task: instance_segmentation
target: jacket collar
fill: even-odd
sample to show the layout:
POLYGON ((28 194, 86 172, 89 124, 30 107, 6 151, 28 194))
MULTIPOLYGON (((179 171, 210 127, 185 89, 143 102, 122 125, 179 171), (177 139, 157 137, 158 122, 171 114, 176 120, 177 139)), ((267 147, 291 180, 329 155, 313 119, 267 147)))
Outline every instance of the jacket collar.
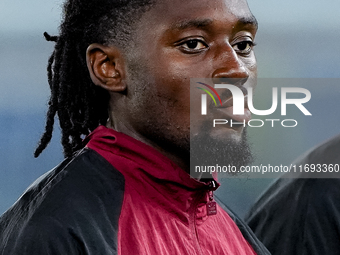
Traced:
MULTIPOLYGON (((90 135, 85 138, 84 143, 88 147, 98 152, 110 162, 110 158, 112 154, 129 159, 134 162, 137 162, 146 173, 148 175, 163 182, 173 182, 191 189, 209 189, 209 184, 205 182, 199 181, 190 177, 190 175, 178 166, 175 163, 152 147, 125 134, 103 126, 98 126, 90 135)), ((215 190, 219 186, 218 182, 215 190)))

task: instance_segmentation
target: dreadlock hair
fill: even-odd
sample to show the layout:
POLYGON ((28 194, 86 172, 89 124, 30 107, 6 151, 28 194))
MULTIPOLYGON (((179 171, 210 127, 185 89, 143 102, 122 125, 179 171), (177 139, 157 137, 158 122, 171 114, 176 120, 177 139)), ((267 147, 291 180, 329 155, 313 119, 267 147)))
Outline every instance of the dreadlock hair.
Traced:
POLYGON ((46 40, 55 42, 55 48, 48 61, 48 81, 51 92, 46 120, 45 130, 35 151, 34 156, 38 157, 47 146, 52 137, 55 116, 58 116, 62 135, 61 141, 65 157, 69 157, 77 150, 83 147, 82 139, 100 125, 105 125, 109 116, 108 112, 110 95, 107 91, 93 84, 86 63, 86 48, 93 43, 98 43, 106 45, 112 44, 125 48, 130 42, 134 23, 151 6, 153 0, 67 0, 64 5, 62 22, 59 28, 59 36, 54 36, 44 33, 46 40))

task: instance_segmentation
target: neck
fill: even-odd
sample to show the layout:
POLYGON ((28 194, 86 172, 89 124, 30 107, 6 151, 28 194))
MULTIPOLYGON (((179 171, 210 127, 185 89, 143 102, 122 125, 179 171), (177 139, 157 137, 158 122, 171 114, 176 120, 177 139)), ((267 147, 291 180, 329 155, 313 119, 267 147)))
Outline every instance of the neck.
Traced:
MULTIPOLYGON (((109 120, 106 126, 117 131, 125 134, 150 146, 158 151, 168 158, 178 166, 188 173, 189 175, 190 173, 190 152, 182 149, 174 149, 164 148, 164 146, 160 146, 156 143, 134 131, 132 128, 130 128, 123 123, 121 122, 117 122, 113 123, 113 121, 109 120)), ((194 178, 199 180, 200 176, 194 177, 194 178)))

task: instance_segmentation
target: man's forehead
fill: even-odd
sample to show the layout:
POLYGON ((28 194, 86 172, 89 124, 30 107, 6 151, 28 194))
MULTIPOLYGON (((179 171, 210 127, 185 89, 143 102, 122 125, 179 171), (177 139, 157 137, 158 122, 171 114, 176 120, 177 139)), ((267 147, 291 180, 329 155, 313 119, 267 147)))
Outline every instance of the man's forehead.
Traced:
POLYGON ((230 12, 235 13, 242 12, 245 10, 249 11, 247 0, 185 0, 187 1, 179 0, 155 0, 153 7, 160 7, 160 9, 164 9, 165 8, 168 13, 174 10, 177 12, 181 12, 181 10, 187 11, 187 14, 194 12, 196 8, 200 9, 202 7, 206 7, 204 8, 209 9, 209 7, 214 7, 219 6, 220 8, 222 7, 226 7, 230 12))
POLYGON ((147 19, 153 20, 158 19, 163 22, 168 21, 168 29, 184 29, 192 27, 196 27, 200 28, 208 26, 215 20, 223 18, 226 20, 232 20, 235 22, 245 25, 252 25, 257 28, 257 21, 250 11, 247 2, 244 0, 190 0, 186 1, 180 0, 159 0, 150 11, 147 19))

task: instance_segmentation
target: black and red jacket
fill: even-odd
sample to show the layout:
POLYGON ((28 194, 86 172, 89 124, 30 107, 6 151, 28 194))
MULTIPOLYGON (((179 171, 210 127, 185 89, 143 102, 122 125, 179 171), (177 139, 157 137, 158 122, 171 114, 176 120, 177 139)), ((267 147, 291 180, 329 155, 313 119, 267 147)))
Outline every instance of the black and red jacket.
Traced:
POLYGON ((227 209, 223 206, 217 204, 216 215, 207 216, 207 204, 211 199, 211 193, 215 188, 214 181, 206 183, 195 180, 166 157, 154 149, 126 135, 101 126, 94 131, 86 140, 86 148, 73 157, 66 160, 54 169, 38 179, 25 193, 0 219, 0 254, 47 254, 80 254, 103 255, 109 254, 130 255, 143 254, 147 255, 238 254, 270 254, 256 238, 249 228, 227 209))

